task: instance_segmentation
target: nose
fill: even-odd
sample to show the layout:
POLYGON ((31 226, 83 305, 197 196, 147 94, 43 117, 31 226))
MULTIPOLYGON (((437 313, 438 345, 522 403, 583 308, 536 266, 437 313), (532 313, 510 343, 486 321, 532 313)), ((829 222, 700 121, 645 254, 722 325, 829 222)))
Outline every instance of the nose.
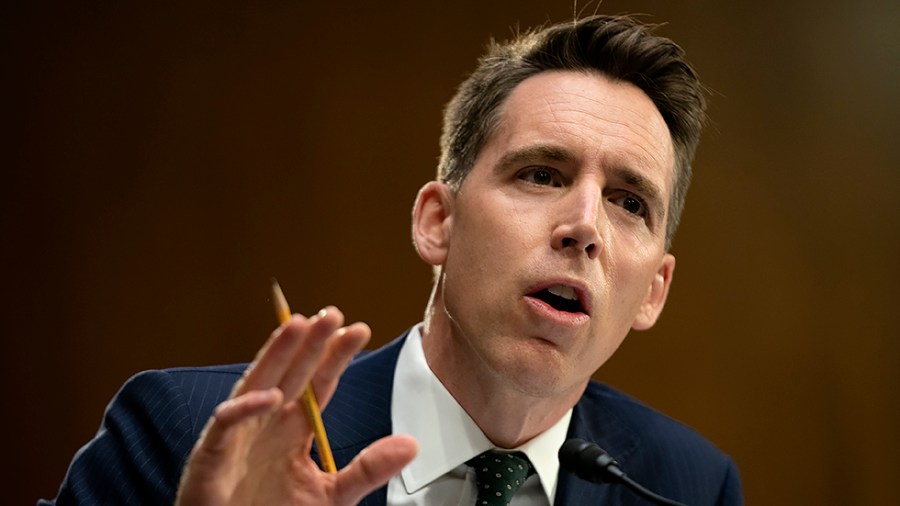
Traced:
POLYGON ((599 224, 603 210, 601 190, 593 188, 572 189, 560 202, 560 206, 555 209, 557 215, 551 237, 551 242, 553 249, 563 251, 583 252, 592 260, 599 256, 601 248, 601 237, 599 224))

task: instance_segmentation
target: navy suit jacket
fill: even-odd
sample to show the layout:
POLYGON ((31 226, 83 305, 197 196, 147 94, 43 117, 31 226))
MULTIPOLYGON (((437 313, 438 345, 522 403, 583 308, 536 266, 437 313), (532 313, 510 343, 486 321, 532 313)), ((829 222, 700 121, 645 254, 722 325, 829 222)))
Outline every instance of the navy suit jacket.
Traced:
MULTIPOLYGON (((101 428, 93 440, 76 453, 55 501, 39 501, 38 505, 172 504, 185 461, 215 407, 227 397, 247 364, 141 372, 126 383, 107 408, 101 428)), ((574 411, 567 436, 596 442, 618 460, 627 475, 657 493, 692 506, 742 504, 739 477, 734 463, 696 432, 613 389, 592 381, 574 411)), ((342 467, 375 440, 391 433, 390 412, 393 374, 403 337, 378 350, 360 356, 349 366, 323 416, 337 467, 342 467)), ((649 504, 621 485, 587 483, 561 470, 555 505, 637 505, 649 504)), ((363 499, 363 506, 385 505, 386 486, 363 499)))

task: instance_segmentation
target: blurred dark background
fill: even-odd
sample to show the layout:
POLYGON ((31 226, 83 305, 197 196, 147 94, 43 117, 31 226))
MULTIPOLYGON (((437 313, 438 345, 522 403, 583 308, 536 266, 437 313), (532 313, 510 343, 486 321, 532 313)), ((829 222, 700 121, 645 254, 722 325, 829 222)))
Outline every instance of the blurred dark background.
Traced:
MULTIPOLYGON (((143 369, 247 361, 276 325, 267 292, 271 275, 279 278, 295 311, 310 313, 329 303, 372 326, 379 345, 420 320, 432 278, 410 245, 409 216, 416 189, 434 175, 441 110, 490 37, 507 38, 515 28, 573 18, 572 1, 227 2, 8 2, 4 8, 4 144, 0 185, 3 264, 2 332, 8 349, 3 369, 6 495, 9 504, 31 504, 40 496, 52 498, 74 452, 94 435, 106 402, 129 376, 143 369)), ((650 13, 646 20, 665 24, 659 32, 680 41, 712 92, 711 120, 696 162, 696 176, 675 248, 679 266, 668 308, 655 330, 632 335, 597 376, 701 430, 741 466, 748 504, 897 505, 900 358, 900 173, 900 4, 892 0, 845 3, 790 0, 774 6, 748 0, 679 2, 606 0, 598 11, 650 13)))

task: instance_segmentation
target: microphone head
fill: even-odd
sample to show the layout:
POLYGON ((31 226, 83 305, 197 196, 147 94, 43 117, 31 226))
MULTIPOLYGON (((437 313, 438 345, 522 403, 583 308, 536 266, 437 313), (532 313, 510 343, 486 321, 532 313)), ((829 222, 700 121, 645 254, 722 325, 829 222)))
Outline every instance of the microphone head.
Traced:
POLYGON ((576 438, 565 441, 558 453, 560 463, 562 468, 577 475, 581 478, 594 483, 605 483, 618 481, 621 474, 618 464, 611 456, 596 444, 576 438))

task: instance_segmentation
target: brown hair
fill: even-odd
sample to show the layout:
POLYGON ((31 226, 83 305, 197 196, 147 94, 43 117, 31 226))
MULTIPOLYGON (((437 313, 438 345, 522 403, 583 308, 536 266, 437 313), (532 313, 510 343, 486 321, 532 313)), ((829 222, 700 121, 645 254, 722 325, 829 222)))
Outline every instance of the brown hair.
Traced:
POLYGON ((473 165, 477 156, 495 130, 501 105, 516 86, 527 78, 544 71, 555 70, 582 70, 599 72, 611 78, 632 83, 646 93, 660 112, 670 131, 676 158, 674 186, 666 229, 666 248, 670 247, 684 203, 692 172, 691 165, 706 117, 705 91, 693 69, 684 61, 684 51, 670 39, 651 34, 654 27, 640 23, 631 17, 597 15, 571 22, 559 24, 523 34, 506 43, 492 42, 473 73, 461 85, 445 109, 438 179, 458 189, 473 165))

